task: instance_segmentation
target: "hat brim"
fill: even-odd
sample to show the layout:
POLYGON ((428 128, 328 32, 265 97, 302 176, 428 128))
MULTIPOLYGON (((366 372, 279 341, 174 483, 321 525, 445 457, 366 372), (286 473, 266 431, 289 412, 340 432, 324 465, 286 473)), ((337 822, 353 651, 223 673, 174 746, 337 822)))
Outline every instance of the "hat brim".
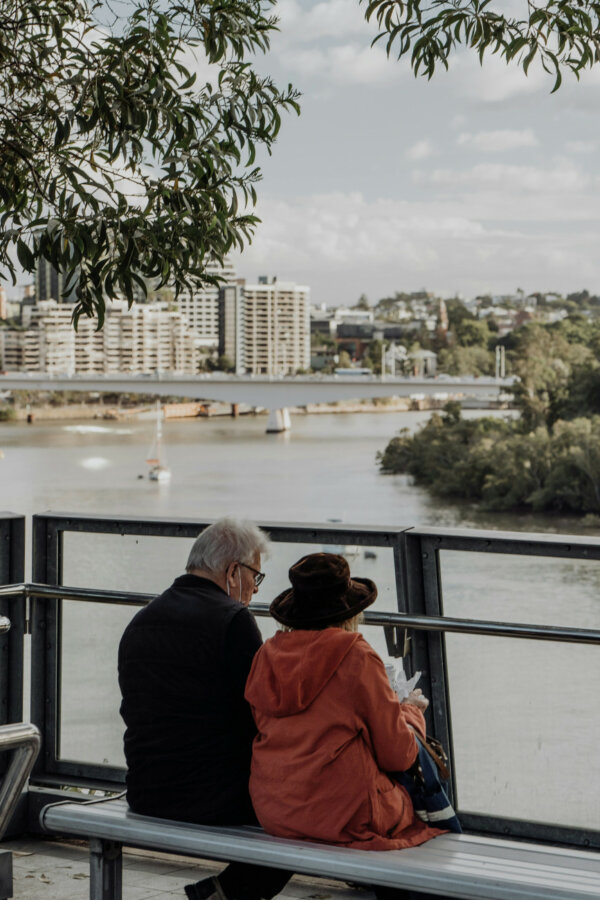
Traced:
POLYGON ((377 587, 372 580, 364 578, 353 578, 343 596, 343 606, 340 601, 338 606, 330 606, 320 610, 311 610, 309 605, 305 602, 299 603, 293 587, 282 592, 270 603, 270 613, 275 620, 284 626, 304 629, 319 628, 333 623, 345 621, 357 615, 373 603, 377 596, 377 587))

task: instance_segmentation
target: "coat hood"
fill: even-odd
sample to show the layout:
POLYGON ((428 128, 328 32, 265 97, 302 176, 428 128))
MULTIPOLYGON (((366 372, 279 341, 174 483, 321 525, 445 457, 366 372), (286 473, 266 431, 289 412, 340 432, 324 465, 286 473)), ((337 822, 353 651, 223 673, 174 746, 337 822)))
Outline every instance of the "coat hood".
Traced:
POLYGON ((255 656, 247 683, 245 696, 253 708, 270 716, 283 717, 296 714, 307 708, 320 693, 335 673, 343 660, 357 641, 362 639, 360 634, 345 631, 339 628, 330 628, 320 631, 307 631, 279 632, 265 643, 255 656))

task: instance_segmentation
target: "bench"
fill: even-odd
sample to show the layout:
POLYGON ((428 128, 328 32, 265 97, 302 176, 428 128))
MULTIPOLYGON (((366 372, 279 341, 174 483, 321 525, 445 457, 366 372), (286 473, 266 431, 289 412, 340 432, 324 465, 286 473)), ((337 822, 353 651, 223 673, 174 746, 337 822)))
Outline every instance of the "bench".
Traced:
POLYGON ((301 874, 325 877, 364 884, 403 888, 467 900, 589 900, 600 897, 600 853, 463 834, 449 834, 438 837, 419 847, 400 851, 364 851, 274 837, 255 827, 215 827, 176 822, 134 814, 122 798, 80 803, 68 801, 46 806, 39 816, 45 832, 89 838, 90 842, 90 900, 122 900, 122 846, 148 849, 185 856, 268 865, 301 874))

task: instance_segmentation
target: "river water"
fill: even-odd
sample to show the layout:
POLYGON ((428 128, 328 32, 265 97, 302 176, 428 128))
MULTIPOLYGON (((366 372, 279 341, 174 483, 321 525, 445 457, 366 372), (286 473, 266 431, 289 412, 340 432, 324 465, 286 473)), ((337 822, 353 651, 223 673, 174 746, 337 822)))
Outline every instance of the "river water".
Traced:
MULTIPOLYGON (((351 524, 491 528, 515 531, 585 533, 576 520, 485 513, 463 504, 440 503, 403 476, 381 476, 374 456, 401 427, 416 428, 428 413, 294 415, 291 433, 266 436, 264 416, 170 421, 164 426, 172 482, 160 485, 142 477, 154 427, 152 421, 92 421, 0 425, 0 509, 27 514, 46 511, 204 519, 231 514, 269 522, 320 522, 335 519, 351 524)), ((589 767, 590 749, 600 746, 600 650, 592 647, 449 635, 446 640, 459 803, 462 809, 585 827, 598 828, 597 800, 600 777, 596 766, 589 767)), ((599 628, 600 624, 600 564, 448 552, 442 554, 443 609, 447 615, 599 628)), ((133 610, 65 602, 63 628, 62 740, 61 757, 122 764, 122 755, 115 659, 119 637, 133 610)), ((184 570, 189 540, 71 535, 66 538, 64 582, 70 585, 159 592, 184 570)), ((373 578, 379 586, 378 608, 396 608, 391 552, 378 549, 375 560, 360 555, 350 561, 354 574, 373 578)), ((287 567, 302 554, 321 547, 278 544, 262 568, 268 573, 257 599, 269 600, 285 587, 287 567)), ((386 647, 377 629, 365 629, 366 636, 384 657, 386 647)), ((265 637, 273 632, 269 621, 259 620, 265 637)))

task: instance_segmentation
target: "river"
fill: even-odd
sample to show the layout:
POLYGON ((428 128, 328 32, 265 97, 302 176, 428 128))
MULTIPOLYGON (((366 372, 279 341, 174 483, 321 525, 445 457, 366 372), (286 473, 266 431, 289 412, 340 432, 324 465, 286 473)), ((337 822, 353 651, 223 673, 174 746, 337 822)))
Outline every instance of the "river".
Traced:
MULTIPOLYGON (((291 433, 265 435, 265 416, 168 421, 164 428, 172 479, 167 485, 148 482, 145 460, 153 435, 153 421, 90 421, 0 425, 0 508, 28 515, 50 509, 63 512, 206 519, 231 514, 266 521, 321 523, 334 518, 349 524, 419 525, 594 534, 581 528, 577 520, 485 513, 465 504, 442 503, 404 477, 380 475, 374 456, 401 427, 415 428, 429 413, 294 415, 291 433)), ((600 654, 597 648, 451 635, 446 638, 459 800, 461 808, 597 828, 596 792, 590 786, 590 748, 600 746, 600 654)), ((444 611, 450 615, 599 628, 600 622, 600 566, 588 561, 548 560, 445 552, 442 559, 444 611)), ((63 631, 62 757, 122 763, 115 662, 117 642, 132 610, 65 603, 63 631)), ((173 539, 67 535, 64 578, 65 584, 154 592, 163 589, 184 568, 189 542, 173 539)), ((359 556, 351 561, 353 573, 373 578, 379 586, 378 608, 395 609, 392 559, 389 551, 378 550, 375 560, 359 556)), ((287 567, 301 554, 321 547, 278 545, 263 567, 268 576, 257 598, 267 601, 285 587, 287 567)), ((365 634, 384 656, 383 637, 373 628, 365 634)), ((265 636, 273 632, 269 621, 260 620, 265 636)))

